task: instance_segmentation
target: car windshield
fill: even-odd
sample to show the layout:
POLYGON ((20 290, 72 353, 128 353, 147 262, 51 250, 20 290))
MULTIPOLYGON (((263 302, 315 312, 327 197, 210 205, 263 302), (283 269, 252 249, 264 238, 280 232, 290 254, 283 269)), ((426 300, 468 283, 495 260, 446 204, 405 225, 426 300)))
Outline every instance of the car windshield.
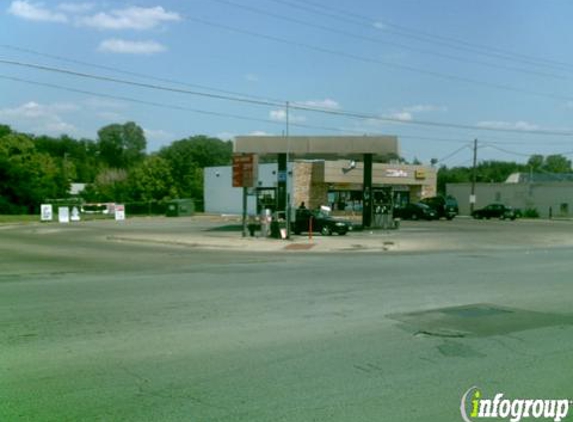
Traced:
POLYGON ((330 217, 330 213, 326 211, 323 210, 319 210, 314 213, 316 218, 326 218, 330 217))

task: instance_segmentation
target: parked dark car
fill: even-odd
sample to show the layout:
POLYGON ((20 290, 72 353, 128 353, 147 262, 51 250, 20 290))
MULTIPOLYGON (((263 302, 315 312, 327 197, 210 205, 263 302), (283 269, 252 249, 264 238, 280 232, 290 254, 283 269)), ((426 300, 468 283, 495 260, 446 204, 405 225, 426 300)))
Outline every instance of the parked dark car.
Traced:
POLYGON ((472 217, 478 219, 488 219, 492 218, 507 219, 515 220, 520 215, 519 211, 512 208, 503 204, 493 203, 495 204, 490 204, 483 208, 476 210, 472 211, 472 217))
POLYGON ((408 204, 400 206, 394 208, 393 214, 394 218, 398 218, 406 220, 417 220, 422 219, 429 220, 433 220, 438 218, 437 213, 435 210, 427 205, 420 203, 408 203, 408 204))
POLYGON ((300 234, 304 232, 308 232, 310 228, 310 220, 312 217, 312 232, 319 232, 323 235, 330 235, 334 233, 341 235, 345 235, 347 232, 352 230, 352 222, 334 218, 325 212, 321 210, 298 209, 296 212, 296 218, 292 229, 295 234, 300 234))
POLYGON ((450 196, 437 196, 423 199, 419 202, 429 206, 435 210, 438 218, 445 218, 448 220, 452 220, 459 213, 459 209, 457 201, 454 197, 450 196))

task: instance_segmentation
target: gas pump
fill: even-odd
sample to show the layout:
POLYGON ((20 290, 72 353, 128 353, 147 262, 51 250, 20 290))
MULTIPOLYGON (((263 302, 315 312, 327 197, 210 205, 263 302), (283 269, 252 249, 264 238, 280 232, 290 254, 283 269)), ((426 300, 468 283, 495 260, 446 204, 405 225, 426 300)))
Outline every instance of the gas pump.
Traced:
POLYGON ((374 221, 373 227, 387 229, 394 228, 393 210, 394 206, 393 201, 393 188, 389 185, 384 187, 377 187, 372 189, 373 197, 374 221))

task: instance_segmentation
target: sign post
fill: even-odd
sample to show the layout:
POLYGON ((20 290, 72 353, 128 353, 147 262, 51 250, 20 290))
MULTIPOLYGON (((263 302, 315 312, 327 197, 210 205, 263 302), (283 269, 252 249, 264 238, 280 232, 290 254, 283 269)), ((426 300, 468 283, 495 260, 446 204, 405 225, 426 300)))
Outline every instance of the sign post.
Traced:
POLYGON ((258 175, 258 156, 255 154, 235 154, 233 157, 233 187, 243 187, 243 192, 242 231, 242 236, 247 237, 247 188, 256 186, 258 175))

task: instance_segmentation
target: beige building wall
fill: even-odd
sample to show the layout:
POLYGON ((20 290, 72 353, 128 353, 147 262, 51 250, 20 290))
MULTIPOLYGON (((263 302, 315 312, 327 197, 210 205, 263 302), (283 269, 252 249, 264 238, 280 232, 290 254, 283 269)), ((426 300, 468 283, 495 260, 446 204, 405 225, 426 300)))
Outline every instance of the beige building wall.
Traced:
MULTIPOLYGON (((411 198, 413 201, 428 197, 435 196, 437 192, 437 170, 430 166, 397 164, 373 163, 373 187, 393 185, 396 186, 405 186, 409 187, 411 198)), ((362 186, 363 180, 363 172, 364 166, 362 162, 355 162, 354 168, 349 160, 338 160, 336 161, 325 161, 324 182, 328 185, 334 185, 338 188, 362 186)))
MULTIPOLYGON (((491 203, 501 203, 523 210, 535 210, 542 218, 555 217, 571 217, 573 213, 573 183, 567 182, 547 182, 543 183, 476 183, 475 188, 476 203, 473 209, 479 209, 491 203)), ((454 196, 458 202, 461 215, 470 215, 470 199, 471 183, 446 184, 447 194, 454 196)))
POLYGON ((293 198, 292 205, 298 208, 303 201, 307 208, 313 209, 325 204, 328 202, 328 186, 323 182, 324 178, 324 162, 314 162, 295 162, 293 166, 293 198))
MULTIPOLYGON (((293 166, 293 174, 292 205, 298 207, 303 201, 307 208, 315 208, 328 203, 328 190, 361 190, 363 181, 363 162, 354 162, 355 166, 348 160, 338 160, 336 161, 296 161, 293 166)), ((373 187, 390 186, 395 186, 409 191, 411 201, 416 201, 426 197, 436 196, 437 170, 428 166, 373 163, 373 187)))

